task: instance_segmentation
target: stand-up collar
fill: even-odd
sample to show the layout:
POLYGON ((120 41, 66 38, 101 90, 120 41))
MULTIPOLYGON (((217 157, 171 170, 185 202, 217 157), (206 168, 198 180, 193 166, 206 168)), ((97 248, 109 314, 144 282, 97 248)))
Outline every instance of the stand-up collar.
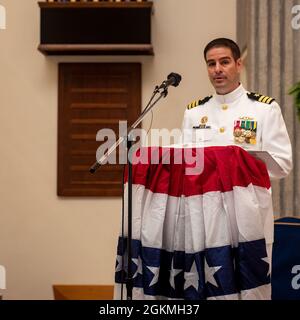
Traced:
POLYGON ((238 88, 237 88, 233 91, 227 94, 223 95, 217 94, 217 92, 214 96, 216 100, 220 103, 224 104, 225 103, 231 103, 235 101, 243 95, 246 91, 242 85, 241 83, 238 88))

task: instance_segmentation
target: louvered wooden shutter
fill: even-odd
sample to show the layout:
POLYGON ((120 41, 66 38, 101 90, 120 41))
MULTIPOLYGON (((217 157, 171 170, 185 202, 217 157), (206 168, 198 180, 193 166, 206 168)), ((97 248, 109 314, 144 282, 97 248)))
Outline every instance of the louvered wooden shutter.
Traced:
POLYGON ((121 196, 122 165, 104 165, 94 174, 89 173, 89 169, 96 159, 96 152, 101 143, 96 141, 96 135, 99 129, 110 128, 114 130, 118 137, 119 125, 119 120, 127 120, 129 126, 135 121, 140 113, 141 99, 141 65, 137 63, 60 63, 59 67, 58 140, 58 195, 63 196, 121 196))

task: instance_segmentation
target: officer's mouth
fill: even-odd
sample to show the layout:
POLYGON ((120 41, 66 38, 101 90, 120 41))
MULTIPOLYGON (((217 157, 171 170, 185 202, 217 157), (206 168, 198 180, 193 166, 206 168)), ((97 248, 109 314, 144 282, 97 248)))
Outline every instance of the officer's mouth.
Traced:
POLYGON ((222 81, 226 79, 226 77, 214 77, 214 79, 213 77, 214 81, 222 81))
POLYGON ((214 83, 217 84, 223 84, 225 82, 226 78, 222 77, 218 77, 214 78, 214 83))

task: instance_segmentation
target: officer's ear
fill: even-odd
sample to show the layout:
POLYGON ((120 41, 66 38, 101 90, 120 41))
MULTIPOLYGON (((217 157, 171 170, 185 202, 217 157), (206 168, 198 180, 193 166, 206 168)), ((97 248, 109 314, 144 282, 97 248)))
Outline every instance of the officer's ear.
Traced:
POLYGON ((243 67, 243 63, 241 58, 238 58, 236 61, 236 65, 239 73, 240 71, 241 73, 241 71, 243 67))

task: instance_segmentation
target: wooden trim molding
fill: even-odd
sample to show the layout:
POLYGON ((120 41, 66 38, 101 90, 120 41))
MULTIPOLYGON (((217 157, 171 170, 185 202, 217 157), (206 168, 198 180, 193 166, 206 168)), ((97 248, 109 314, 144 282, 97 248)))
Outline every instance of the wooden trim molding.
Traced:
POLYGON ((37 47, 39 51, 46 55, 59 55, 77 54, 79 55, 86 54, 95 55, 93 54, 102 55, 154 55, 153 46, 150 44, 41 44, 37 47))
POLYGON ((54 299, 57 300, 113 300, 114 286, 112 285, 59 285, 55 284, 53 287, 54 299))

